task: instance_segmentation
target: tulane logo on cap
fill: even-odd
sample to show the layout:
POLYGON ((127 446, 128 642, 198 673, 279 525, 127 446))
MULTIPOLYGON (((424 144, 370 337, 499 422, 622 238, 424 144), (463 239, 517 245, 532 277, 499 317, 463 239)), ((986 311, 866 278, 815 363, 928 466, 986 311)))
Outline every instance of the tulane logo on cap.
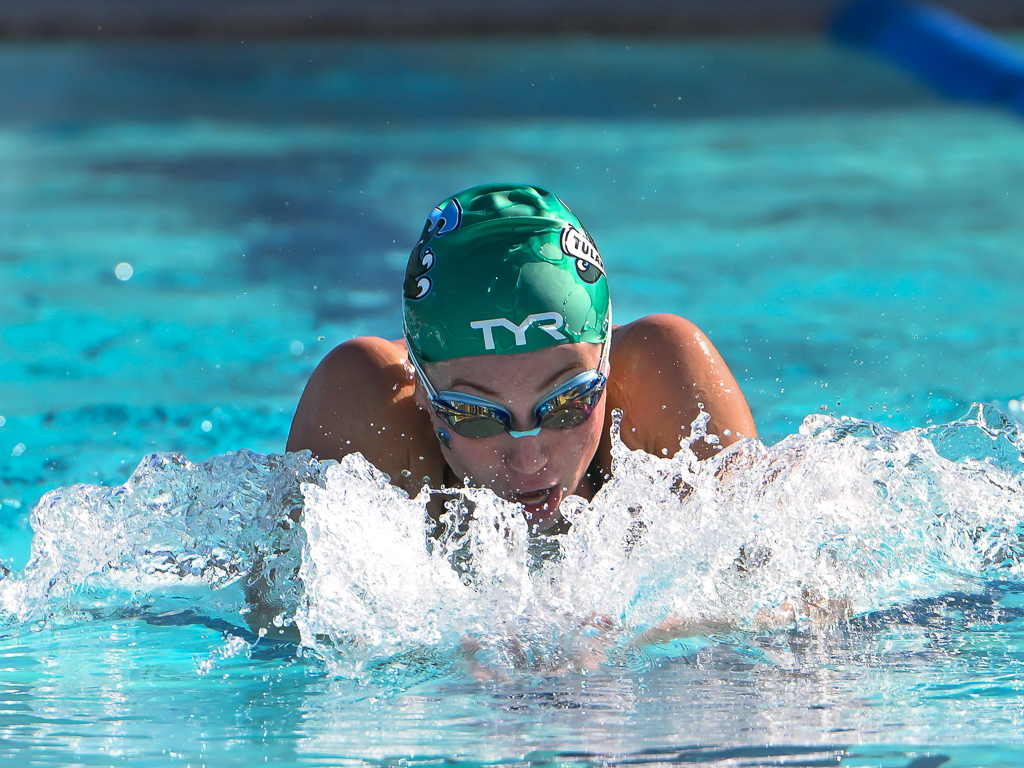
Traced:
POLYGON ((595 245, 587 233, 583 232, 567 222, 561 230, 560 239, 560 246, 563 253, 576 260, 576 267, 577 273, 582 280, 589 284, 596 283, 605 273, 602 259, 595 245))

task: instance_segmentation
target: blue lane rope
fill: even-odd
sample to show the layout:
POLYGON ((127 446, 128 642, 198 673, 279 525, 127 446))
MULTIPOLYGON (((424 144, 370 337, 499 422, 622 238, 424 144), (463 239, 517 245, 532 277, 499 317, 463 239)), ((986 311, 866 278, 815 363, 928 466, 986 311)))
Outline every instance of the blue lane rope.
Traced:
POLYGON ((841 8, 831 23, 831 34, 841 42, 866 47, 899 63, 948 96, 1006 106, 1024 116, 1024 54, 976 25, 950 12, 928 5, 891 0, 857 0, 841 8))

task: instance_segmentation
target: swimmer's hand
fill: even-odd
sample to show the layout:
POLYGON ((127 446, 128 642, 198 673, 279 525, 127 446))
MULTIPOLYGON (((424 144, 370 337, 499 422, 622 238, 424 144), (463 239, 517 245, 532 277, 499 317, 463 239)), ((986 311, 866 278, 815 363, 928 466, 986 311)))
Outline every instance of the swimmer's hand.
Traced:
MULTIPOLYGON (((498 639, 505 647, 505 654, 516 669, 527 670, 547 676, 559 676, 571 672, 594 671, 607 661, 606 649, 609 642, 621 631, 611 616, 594 613, 580 620, 577 628, 568 637, 559 652, 549 657, 545 654, 534 654, 523 640, 515 634, 509 634, 498 639)), ((508 676, 500 670, 480 659, 481 652, 486 651, 489 644, 468 635, 461 640, 460 649, 466 664, 468 675, 479 681, 507 680, 508 676)))
POLYGON ((812 588, 805 587, 798 598, 788 598, 775 608, 762 610, 754 618, 755 627, 766 629, 778 629, 797 626, 804 621, 809 622, 812 626, 821 627, 833 626, 851 617, 853 613, 852 602, 845 598, 825 598, 812 588))
MULTIPOLYGON (((804 586, 801 590, 800 596, 787 598, 775 608, 761 610, 755 615, 753 623, 756 628, 767 629, 777 629, 794 626, 804 621, 816 626, 833 625, 852 616, 852 602, 845 598, 827 598, 811 586, 804 586)), ((741 574, 750 574, 761 568, 772 559, 772 552, 769 548, 751 543, 740 547, 739 554, 733 564, 734 569, 741 574)))

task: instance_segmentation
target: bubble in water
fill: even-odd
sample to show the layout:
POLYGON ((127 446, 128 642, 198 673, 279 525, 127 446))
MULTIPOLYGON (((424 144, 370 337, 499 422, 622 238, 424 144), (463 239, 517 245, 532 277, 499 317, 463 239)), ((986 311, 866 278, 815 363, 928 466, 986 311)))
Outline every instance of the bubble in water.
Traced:
POLYGON ((212 422, 208 420, 203 420, 200 426, 203 432, 210 432, 212 429, 212 422))
POLYGON ((0 427, 1 427, 5 426, 6 422, 6 420, 4 416, 0 415, 0 427))
POLYGON ((18 443, 13 447, 11 455, 15 457, 21 456, 26 450, 26 445, 23 443, 18 443))
POLYGON ((290 343, 289 348, 291 353, 295 356, 301 355, 304 351, 305 348, 303 343, 299 340, 295 340, 290 343))
POLYGON ((122 281, 128 281, 133 275, 133 269, 132 265, 126 262, 122 262, 117 265, 114 271, 117 278, 122 281))

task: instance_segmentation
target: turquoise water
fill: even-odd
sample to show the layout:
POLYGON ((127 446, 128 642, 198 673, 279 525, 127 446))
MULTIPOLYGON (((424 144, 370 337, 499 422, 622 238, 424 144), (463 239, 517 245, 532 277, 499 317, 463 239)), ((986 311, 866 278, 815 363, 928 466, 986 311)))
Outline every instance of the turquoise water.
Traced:
POLYGON ((885 64, 813 41, 658 42, 551 39, 545 41, 39 44, 0 46, 0 553, 14 573, 0 582, 0 734, 3 759, 47 765, 321 765, 449 762, 568 765, 702 763, 715 765, 1010 766, 1022 762, 1022 628, 1020 417, 1024 326, 1019 308, 1024 232, 1024 126, 1009 115, 940 100, 885 64), (398 335, 398 288, 406 257, 430 205, 455 190, 497 178, 547 185, 570 204, 598 240, 613 280, 617 321, 660 310, 684 314, 707 331, 743 384, 763 438, 709 468, 621 454, 617 482, 581 516, 569 538, 539 547, 523 539, 513 511, 486 497, 476 499, 481 526, 425 552, 417 502, 396 497, 366 468, 278 458, 304 380, 327 348, 357 333, 398 335), (244 630, 240 580, 268 561, 301 573, 278 587, 283 623, 300 627, 302 645, 244 630), (836 624, 763 619, 789 597, 849 601, 854 619, 836 624), (655 638, 649 631, 669 620, 693 625, 685 639, 655 638), (305 524, 285 531, 280 516, 301 505, 305 524), (474 566, 461 577, 450 567, 469 552, 474 566), (145 458, 153 451, 181 451, 185 459, 145 458))

